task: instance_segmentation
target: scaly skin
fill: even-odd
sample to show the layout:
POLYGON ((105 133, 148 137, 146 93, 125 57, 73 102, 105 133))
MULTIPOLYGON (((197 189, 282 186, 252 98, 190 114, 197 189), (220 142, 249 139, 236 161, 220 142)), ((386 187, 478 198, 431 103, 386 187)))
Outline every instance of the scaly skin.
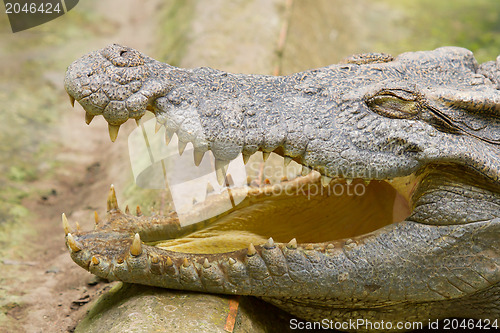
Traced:
MULTIPOLYGON (((228 252, 203 254, 174 251, 147 245, 141 242, 184 237, 216 222, 231 220, 240 209, 251 217, 253 207, 287 206, 279 195, 272 194, 263 202, 248 199, 233 211, 195 226, 181 228, 174 214, 164 217, 134 217, 119 210, 112 189, 108 204, 108 215, 105 222, 99 222, 94 231, 71 233, 66 221, 67 243, 74 261, 94 274, 107 278, 177 289, 258 296, 300 317, 310 320, 332 319, 341 320, 364 318, 374 321, 424 321, 452 316, 495 319, 500 317, 500 249, 497 241, 500 235, 500 131, 500 60, 478 65, 470 51, 453 47, 403 54, 394 59, 390 56, 373 54, 348 58, 344 63, 282 77, 232 74, 207 68, 181 69, 154 60, 132 49, 111 44, 102 50, 91 53, 74 62, 66 72, 65 87, 72 101, 77 100, 87 112, 87 124, 97 115, 103 115, 110 125, 111 140, 116 139, 119 126, 130 118, 139 119, 150 109, 167 131, 167 141, 176 131, 181 145, 193 142, 196 162, 209 149, 214 153, 219 178, 223 179, 227 163, 242 153, 246 157, 258 151, 273 152, 301 163, 307 171, 312 168, 323 175, 322 184, 327 185, 332 178, 377 180, 368 186, 384 188, 387 179, 411 179, 400 191, 410 200, 411 215, 401 222, 386 225, 367 233, 330 241, 277 243, 271 239, 264 244, 228 252)), ((289 182, 253 189, 256 197, 276 186, 295 186, 320 183, 320 178, 310 175, 289 182)), ((217 204, 217 195, 194 208, 194 213, 203 209, 203 205, 217 204)))

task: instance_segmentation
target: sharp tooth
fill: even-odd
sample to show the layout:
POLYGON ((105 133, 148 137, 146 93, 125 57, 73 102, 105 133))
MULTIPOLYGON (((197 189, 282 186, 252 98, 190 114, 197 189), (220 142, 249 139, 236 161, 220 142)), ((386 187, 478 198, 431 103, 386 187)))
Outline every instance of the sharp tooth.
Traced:
POLYGON ((312 169, 306 166, 302 166, 302 173, 301 171, 302 176, 305 176, 309 174, 312 170, 312 169))
POLYGON ((75 98, 68 93, 69 98, 70 100, 70 102, 72 106, 73 108, 75 103, 75 98))
POLYGON ((81 228, 79 222, 76 221, 75 223, 76 229, 79 233, 81 230, 81 228))
POLYGON ((71 229, 69 223, 65 214, 64 212, 62 215, 62 220, 63 228, 66 236, 67 235, 71 232, 71 229))
POLYGON ((217 180, 219 184, 219 185, 223 185, 225 180, 226 175, 229 163, 229 161, 215 159, 215 165, 217 180))
POLYGON ((155 253, 149 253, 150 258, 152 263, 156 263, 155 264, 159 262, 159 258, 157 254, 155 253))
POLYGON ((205 151, 194 149, 194 164, 197 166, 199 166, 201 163, 203 159, 205 152, 205 151))
POLYGON ((86 112, 85 117, 85 121, 87 125, 89 125, 93 119, 94 117, 94 115, 89 114, 91 113, 86 112))
POLYGON ((138 217, 142 216, 142 212, 140 207, 139 204, 136 208, 136 214, 138 217))
POLYGON ((272 237, 271 236, 265 244, 264 243, 264 248, 269 249, 271 249, 275 247, 274 241, 272 237))
POLYGON ((108 193, 107 204, 107 209, 108 213, 110 211, 119 210, 115 191, 114 186, 113 184, 112 184, 108 193))
POLYGON ((167 257, 166 262, 167 267, 172 266, 173 266, 173 263, 171 258, 169 257, 167 257))
POLYGON ((187 258, 184 258, 182 265, 184 267, 188 267, 190 264, 187 258))
POLYGON ((263 161, 266 162, 269 157, 271 153, 269 152, 263 152, 263 161))
POLYGON ((155 135, 161 128, 162 124, 160 122, 156 122, 155 127, 155 135))
POLYGON ((166 145, 168 145, 172 138, 175 132, 175 131, 170 129, 166 129, 165 134, 165 139, 166 145))
POLYGON ((110 138, 113 143, 116 139, 119 131, 120 126, 118 125, 114 125, 108 124, 108 129, 110 138))
POLYGON ((97 265, 101 262, 100 261, 97 257, 93 256, 92 255, 91 261, 93 265, 97 265))
POLYGON ((125 210, 125 214, 130 214, 130 210, 128 205, 126 205, 125 210))
POLYGON ((242 153, 243 161, 245 165, 246 165, 248 161, 251 156, 252 155, 242 153))
POLYGON ((130 248, 130 253, 134 256, 138 256, 142 254, 142 246, 140 237, 138 233, 136 233, 133 240, 132 244, 130 248))
POLYGON ((287 248, 292 249, 296 249, 297 247, 297 243, 296 238, 294 238, 287 244, 287 248))
POLYGON ((336 247, 334 245, 330 243, 330 244, 327 245, 327 249, 333 249, 336 247))
POLYGON ((287 167, 289 165, 292 160, 292 158, 287 156, 285 156, 284 159, 284 166, 287 167))
POLYGON ((203 265, 203 267, 207 269, 211 267, 211 266, 207 258, 205 258, 203 265))
POLYGON ((73 237, 71 233, 68 233, 67 236, 67 243, 70 248, 72 252, 77 252, 81 251, 81 247, 78 244, 73 237))
POLYGON ((228 262, 231 266, 232 265, 236 264, 236 260, 230 257, 228 260, 228 262))
POLYGON ((321 179, 322 186, 324 187, 328 186, 332 179, 332 178, 326 176, 322 176, 321 179))
POLYGON ((178 143, 178 147, 179 155, 181 156, 183 153, 187 145, 187 142, 184 142, 179 140, 178 143))
POLYGON ((210 182, 207 182, 206 194, 210 194, 210 193, 214 192, 214 188, 211 184, 210 182))
POLYGON ((100 219, 97 212, 98 211, 94 211, 94 217, 96 226, 100 221, 100 219))
POLYGON ((254 243, 250 243, 248 247, 247 254, 247 256, 252 256, 256 254, 256 250, 253 244, 254 243))
POLYGON ((370 180, 368 179, 363 179, 364 182, 367 187, 370 183, 370 180))
POLYGON ((141 126, 140 125, 140 122, 141 118, 137 118, 135 119, 137 127, 141 126))
POLYGON ((352 183, 353 179, 346 178, 345 181, 346 179, 346 183, 349 187, 352 183))

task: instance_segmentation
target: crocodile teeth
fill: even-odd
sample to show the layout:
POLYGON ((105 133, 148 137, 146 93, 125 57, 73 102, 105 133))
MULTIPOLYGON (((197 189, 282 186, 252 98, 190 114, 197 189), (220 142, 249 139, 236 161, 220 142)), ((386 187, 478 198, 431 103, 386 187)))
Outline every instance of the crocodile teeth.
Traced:
POLYGON ((297 243, 296 238, 294 238, 287 244, 287 248, 292 249, 296 249, 297 247, 297 243))
POLYGON ((215 165, 217 180, 219 184, 219 185, 223 185, 225 180, 226 175, 229 163, 229 161, 215 159, 215 165))
POLYGON ((101 262, 100 261, 97 257, 93 256, 92 255, 91 261, 93 265, 97 265, 101 262))
POLYGON ((185 257, 182 263, 183 268, 184 267, 188 267, 190 264, 188 259, 186 258, 185 257))
POLYGON ((71 233, 68 233, 67 236, 67 243, 70 248, 72 252, 77 252, 81 251, 81 246, 79 246, 77 242, 75 240, 71 233))
POLYGON ((247 254, 247 256, 252 256, 256 254, 256 250, 253 244, 254 243, 250 243, 248 247, 247 254))
POLYGON ((75 98, 69 94, 68 94, 70 101, 70 102, 72 106, 73 108, 75 103, 75 98))
POLYGON ((175 132, 174 131, 170 129, 166 129, 165 134, 165 139, 166 145, 168 145, 172 138, 175 132))
POLYGON ((211 267, 209 262, 207 258, 206 257, 203 263, 203 267, 207 269, 211 267))
POLYGON ((140 207, 139 204, 136 208, 136 214, 138 217, 142 216, 142 212, 140 207))
POLYGON ((236 260, 230 257, 228 260, 228 262, 231 266, 232 265, 236 264, 236 260))
POLYGON ((125 214, 130 214, 130 210, 128 205, 126 205, 125 210, 125 214))
POLYGON ((363 179, 363 181, 367 187, 370 183, 370 180, 368 179, 363 179))
POLYGON ((86 112, 85 117, 85 121, 87 125, 91 125, 90 124, 92 121, 94 117, 94 115, 89 114, 91 113, 86 112))
POLYGON ((179 154, 181 157, 187 145, 187 142, 184 142, 179 140, 178 143, 178 148, 179 154))
POLYGON ((292 160, 292 158, 287 156, 285 156, 284 159, 284 166, 287 167, 289 165, 292 160))
POLYGON ((97 212, 98 211, 94 211, 94 217, 96 226, 98 224, 100 220, 100 219, 97 212))
POLYGON ((142 254, 142 248, 140 236, 137 232, 134 237, 134 239, 130 248, 130 253, 134 256, 138 256, 142 254))
POLYGON ((108 193, 107 204, 107 211, 119 210, 118 204, 114 187, 114 185, 112 184, 108 193))
POLYGON ((194 159, 194 164, 197 166, 199 166, 201 163, 203 159, 205 152, 200 150, 194 149, 193 153, 194 159))
POLYGON ((158 131, 161 129, 162 124, 160 122, 156 122, 155 127, 155 134, 159 132, 158 131))
POLYGON ((65 214, 64 212, 62 215, 62 220, 63 228, 66 236, 67 235, 71 232, 71 229, 69 223, 65 214))
POLYGON ((159 262, 159 258, 157 254, 155 253, 149 253, 150 258, 152 263, 156 263, 155 264, 159 262))
POLYGON ((112 142, 115 142, 116 139, 119 131, 120 126, 118 125, 114 125, 108 124, 108 129, 110 138, 112 142))
POLYGON ((275 247, 274 241, 272 237, 271 236, 265 244, 264 243, 264 248, 269 249, 271 249, 275 247))
POLYGON ((353 179, 350 179, 346 178, 346 183, 349 187, 352 183, 353 181, 353 179))
POLYGON ((167 267, 173 266, 173 263, 171 258, 169 257, 167 257, 166 262, 167 267))
POLYGON ((332 179, 332 178, 326 176, 322 176, 321 179, 322 186, 324 187, 328 186, 332 179))
POLYGON ((79 233, 81 230, 81 228, 79 222, 75 222, 76 229, 79 233))
POLYGON ((269 152, 263 152, 263 161, 266 162, 269 157, 271 153, 269 152))
POLYGON ((312 170, 312 169, 306 166, 302 166, 302 170, 301 172, 302 176, 305 176, 309 174, 312 170))
POLYGON ((140 120, 142 119, 139 118, 137 118, 135 119, 137 127, 141 126, 140 125, 140 120))
POLYGON ((248 161, 251 156, 252 155, 247 154, 243 154, 242 152, 243 161, 245 165, 246 165, 248 161))

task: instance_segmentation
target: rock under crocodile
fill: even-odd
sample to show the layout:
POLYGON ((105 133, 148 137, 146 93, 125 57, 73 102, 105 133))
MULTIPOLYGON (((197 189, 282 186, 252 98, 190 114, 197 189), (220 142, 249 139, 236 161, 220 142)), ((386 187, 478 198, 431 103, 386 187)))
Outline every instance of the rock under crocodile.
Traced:
MULTIPOLYGON (((169 288, 213 293, 255 295, 306 320, 330 319, 340 321, 363 318, 377 322, 422 321, 453 316, 494 320, 500 316, 500 91, 500 59, 478 65, 470 50, 447 46, 431 51, 404 53, 395 58, 382 54, 356 55, 339 64, 282 77, 234 74, 208 68, 183 69, 164 64, 127 47, 112 45, 80 58, 68 67, 64 85, 73 103, 76 99, 85 109, 87 124, 98 114, 107 120, 112 141, 117 137, 119 126, 130 118, 138 120, 149 110, 154 113, 159 124, 165 126, 167 143, 176 132, 181 150, 189 142, 193 143, 195 164, 199 164, 208 149, 213 153, 219 182, 224 181, 228 163, 242 153, 245 160, 257 151, 282 155, 286 166, 292 159, 303 166, 303 177, 250 189, 245 201, 219 216, 182 228, 174 211, 167 216, 134 216, 119 209, 111 187, 105 221, 96 220, 96 230, 72 232, 63 215, 66 242, 74 262, 100 277, 169 288), (348 188, 362 183, 366 190, 361 196, 337 196, 327 190, 339 184, 348 188)), ((194 206, 193 215, 221 201, 219 194, 210 194, 205 201, 194 206)))

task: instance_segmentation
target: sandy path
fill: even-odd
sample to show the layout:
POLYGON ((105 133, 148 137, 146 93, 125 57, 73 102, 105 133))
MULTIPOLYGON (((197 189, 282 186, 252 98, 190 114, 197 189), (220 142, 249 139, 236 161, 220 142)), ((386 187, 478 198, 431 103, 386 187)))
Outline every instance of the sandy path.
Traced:
MULTIPOLYGON (((79 220, 83 228, 90 228, 94 209, 104 215, 105 201, 109 184, 118 179, 125 182, 128 176, 129 164, 126 143, 128 134, 135 126, 132 121, 121 127, 119 139, 113 146, 109 141, 105 120, 96 118, 90 127, 84 123, 84 112, 78 104, 72 111, 68 101, 63 118, 59 122, 59 128, 40 140, 56 141, 63 143, 55 156, 46 156, 58 161, 61 166, 54 170, 54 176, 47 179, 36 181, 29 184, 32 193, 49 191, 50 195, 41 197, 31 195, 22 202, 35 218, 30 225, 36 232, 27 240, 22 254, 16 249, 12 256, 1 258, 0 268, 3 280, 3 287, 9 296, 1 309, 0 322, 0 332, 70 332, 86 312, 90 301, 110 285, 102 283, 93 286, 86 283, 96 282, 92 276, 72 262, 65 247, 60 214, 65 211, 71 221, 79 220), (122 167, 125 162, 127 168, 122 167)), ((96 12, 110 20, 105 23, 114 28, 115 34, 109 34, 80 43, 77 39, 69 41, 58 50, 46 50, 49 57, 54 51, 58 57, 65 54, 74 54, 76 49, 82 54, 111 43, 122 43, 148 52, 154 43, 155 14, 161 4, 159 0, 143 2, 131 0, 111 0, 96 3, 79 5, 87 10, 96 12)), ((63 73, 48 73, 54 76, 55 85, 60 81, 60 87, 56 87, 57 93, 64 94, 62 86, 63 73)), ((63 19, 71 19, 70 13, 63 19)), ((20 34, 15 38, 24 38, 20 34)))

